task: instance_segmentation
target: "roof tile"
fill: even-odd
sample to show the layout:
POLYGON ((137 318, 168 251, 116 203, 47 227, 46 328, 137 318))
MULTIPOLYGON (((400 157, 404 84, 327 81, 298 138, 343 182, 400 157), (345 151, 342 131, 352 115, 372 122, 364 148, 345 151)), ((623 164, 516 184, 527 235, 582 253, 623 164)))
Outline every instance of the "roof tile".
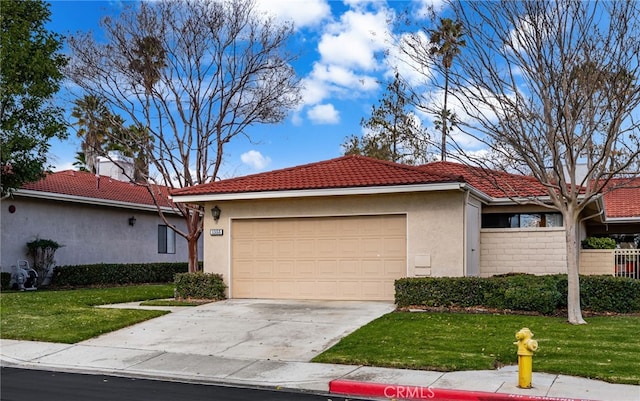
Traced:
MULTIPOLYGON (((98 176, 92 173, 70 170, 57 172, 49 173, 41 180, 23 185, 21 189, 53 193, 74 196, 146 205, 154 205, 153 198, 145 186, 113 179, 107 176, 98 176)), ((164 200, 162 206, 169 206, 171 205, 167 199, 167 187, 157 186, 158 194, 162 195, 158 198, 164 200)))
POLYGON ((546 196, 548 193, 546 188, 533 177, 513 174, 450 162, 435 162, 419 166, 422 170, 436 174, 441 173, 445 173, 458 175, 475 188, 494 198, 523 197, 546 196))
POLYGON ((220 194, 252 192, 298 190, 382 186, 422 184, 450 182, 457 182, 461 178, 444 172, 433 173, 414 167, 355 155, 351 155, 324 161, 214 182, 176 190, 170 192, 175 196, 187 195, 220 194))
POLYGON ((633 179, 618 179, 609 181, 609 187, 616 187, 613 190, 604 194, 605 213, 608 218, 640 217, 640 177, 633 179))

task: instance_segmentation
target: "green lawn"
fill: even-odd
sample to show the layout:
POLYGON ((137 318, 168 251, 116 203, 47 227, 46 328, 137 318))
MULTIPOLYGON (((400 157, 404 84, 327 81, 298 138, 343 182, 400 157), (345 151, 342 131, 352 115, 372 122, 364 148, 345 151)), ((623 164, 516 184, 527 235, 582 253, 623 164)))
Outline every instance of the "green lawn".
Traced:
POLYGON ((75 343, 146 320, 168 313, 164 311, 111 309, 93 308, 97 305, 173 297, 174 285, 147 285, 92 289, 60 290, 40 290, 32 292, 9 292, 0 294, 0 337, 6 339, 30 340, 65 343, 75 343))
POLYGON ((539 349, 533 360, 534 371, 586 377, 617 383, 640 384, 640 317, 623 316, 589 317, 587 325, 576 326, 566 323, 566 319, 538 316, 441 313, 422 313, 396 312, 381 317, 341 340, 338 344, 315 358, 314 362, 335 363, 444 371, 493 369, 503 365, 517 364, 515 333, 524 326, 530 328, 539 344, 539 349))

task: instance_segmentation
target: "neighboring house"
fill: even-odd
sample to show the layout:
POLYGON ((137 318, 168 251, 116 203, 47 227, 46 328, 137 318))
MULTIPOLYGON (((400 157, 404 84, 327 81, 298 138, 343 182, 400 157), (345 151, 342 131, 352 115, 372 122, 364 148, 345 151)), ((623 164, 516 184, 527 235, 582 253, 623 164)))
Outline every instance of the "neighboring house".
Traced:
MULTIPOLYGON (((63 245, 55 254, 56 265, 68 265, 109 263, 187 262, 187 242, 168 228, 159 216, 151 196, 145 187, 106 176, 100 176, 85 172, 69 170, 47 174, 45 178, 37 182, 27 184, 2 201, 1 214, 1 271, 11 271, 11 266, 16 264, 19 259, 27 259, 25 244, 37 238, 53 240, 63 245)), ((173 212, 168 203, 162 206, 171 223, 184 228, 184 219, 173 212)), ((166 188, 158 186, 158 191, 163 192, 166 200, 166 188)), ((105 167, 100 171, 110 171, 105 167)))
MULTIPOLYGON (((469 168, 456 163, 438 162, 422 166, 408 166, 357 156, 345 157, 279 170, 219 181, 174 191, 171 198, 176 202, 197 202, 205 205, 204 240, 204 271, 222 274, 229 287, 229 296, 233 298, 268 298, 390 300, 394 299, 394 280, 403 277, 438 276, 487 276, 510 272, 545 274, 566 272, 566 251, 561 215, 545 207, 518 205, 490 184, 489 178, 508 183, 514 196, 546 198, 546 189, 533 178, 469 168), (214 207, 218 213, 215 220, 212 212, 214 207)), ((605 213, 601 219, 584 226, 582 237, 587 236, 587 229, 608 224, 621 207, 605 198, 605 213)), ((640 233, 640 214, 635 208, 628 221, 633 232, 640 233)))

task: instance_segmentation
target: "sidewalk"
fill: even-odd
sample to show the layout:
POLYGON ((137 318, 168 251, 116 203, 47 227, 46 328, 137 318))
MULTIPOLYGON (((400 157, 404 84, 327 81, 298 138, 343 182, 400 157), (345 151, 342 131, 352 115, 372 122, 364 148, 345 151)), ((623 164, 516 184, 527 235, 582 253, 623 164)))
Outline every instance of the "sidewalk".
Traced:
POLYGON ((417 399, 435 399, 446 396, 447 400, 513 399, 564 400, 571 399, 613 401, 640 401, 640 386, 611 384, 605 382, 554 374, 533 373, 533 389, 521 389, 517 387, 517 368, 512 366, 498 370, 451 372, 418 371, 343 365, 263 360, 247 360, 201 355, 77 344, 72 345, 53 343, 6 340, 0 341, 0 363, 4 366, 160 379, 216 384, 231 384, 254 387, 265 387, 326 392, 346 393, 354 397, 398 399, 405 397, 417 399))

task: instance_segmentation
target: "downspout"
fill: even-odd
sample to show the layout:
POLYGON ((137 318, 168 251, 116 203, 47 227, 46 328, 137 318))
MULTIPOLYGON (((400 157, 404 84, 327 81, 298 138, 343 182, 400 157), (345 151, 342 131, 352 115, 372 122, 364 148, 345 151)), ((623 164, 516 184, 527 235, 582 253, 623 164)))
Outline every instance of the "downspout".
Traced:
POLYGON ((463 250, 464 248, 463 257, 463 275, 465 278, 468 274, 468 262, 469 264, 468 255, 468 248, 469 244, 467 242, 468 237, 467 232, 469 229, 467 222, 468 222, 467 210, 468 202, 470 195, 470 190, 465 187, 464 185, 459 188, 464 191, 463 217, 463 250))

